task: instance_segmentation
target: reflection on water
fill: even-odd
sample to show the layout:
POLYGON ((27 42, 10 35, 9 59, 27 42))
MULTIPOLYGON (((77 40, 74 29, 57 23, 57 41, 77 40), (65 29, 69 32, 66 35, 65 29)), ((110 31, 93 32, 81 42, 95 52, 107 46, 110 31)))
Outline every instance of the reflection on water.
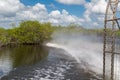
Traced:
POLYGON ((0 49, 0 76, 2 76, 6 74, 12 70, 12 69, 20 66, 31 65, 36 63, 40 61, 48 56, 48 51, 45 47, 41 46, 21 46, 17 47, 8 47, 0 49))
POLYGON ((1 49, 0 52, 0 76, 2 76, 9 72, 12 68, 12 63, 10 57, 8 57, 9 55, 9 53, 7 49, 1 49))

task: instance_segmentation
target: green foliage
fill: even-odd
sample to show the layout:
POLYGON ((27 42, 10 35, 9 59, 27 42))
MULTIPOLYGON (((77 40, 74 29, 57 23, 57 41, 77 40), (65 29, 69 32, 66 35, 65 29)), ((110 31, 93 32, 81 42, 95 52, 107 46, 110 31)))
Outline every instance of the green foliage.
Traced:
POLYGON ((43 43, 45 41, 50 39, 51 37, 52 31, 53 33, 53 28, 51 24, 49 23, 40 23, 37 21, 23 21, 23 23, 22 21, 18 27, 15 27, 11 29, 6 30, 2 28, 0 28, 0 33, 1 31, 0 36, 0 41, 2 44, 13 43, 17 44, 28 43, 43 43))
POLYGON ((7 44, 9 41, 8 35, 7 31, 3 28, 0 28, 0 45, 7 44))
POLYGON ((117 36, 120 37, 120 31, 119 29, 116 33, 117 36))
POLYGON ((77 31, 77 33, 81 32, 85 30, 86 29, 81 26, 73 23, 72 23, 67 26, 63 26, 59 25, 54 27, 54 31, 58 33, 59 32, 63 32, 74 33, 72 32, 76 33, 77 31))

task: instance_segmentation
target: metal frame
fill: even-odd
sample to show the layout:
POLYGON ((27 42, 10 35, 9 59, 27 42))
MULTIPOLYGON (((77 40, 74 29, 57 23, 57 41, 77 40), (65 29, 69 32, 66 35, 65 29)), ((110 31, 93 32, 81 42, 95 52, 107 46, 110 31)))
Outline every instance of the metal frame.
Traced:
POLYGON ((115 35, 116 29, 117 31, 119 27, 120 30, 120 25, 118 20, 120 20, 120 18, 117 17, 117 12, 118 4, 120 1, 118 0, 109 0, 106 8, 105 20, 104 25, 104 39, 103 54, 103 80, 106 80, 107 74, 106 76, 107 72, 107 69, 106 71, 107 67, 107 62, 106 62, 108 59, 107 55, 111 56, 110 57, 110 61, 109 59, 110 65, 110 75, 109 80, 114 80, 114 71, 115 67, 114 69, 115 65, 114 67, 115 54, 116 54, 120 55, 120 54, 119 52, 115 52, 115 38, 116 40, 115 35), (109 47, 111 48, 108 48, 109 47))

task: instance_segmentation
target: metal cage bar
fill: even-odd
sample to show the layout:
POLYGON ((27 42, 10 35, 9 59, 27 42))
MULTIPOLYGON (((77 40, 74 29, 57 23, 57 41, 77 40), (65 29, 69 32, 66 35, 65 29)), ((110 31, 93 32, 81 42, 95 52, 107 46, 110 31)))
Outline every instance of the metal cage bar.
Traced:
POLYGON ((120 27, 119 23, 120 17, 118 16, 117 15, 118 3, 119 5, 120 1, 118 0, 109 0, 107 5, 106 10, 104 25, 104 38, 103 53, 103 80, 116 80, 114 79, 119 80, 117 79, 116 79, 115 75, 117 74, 115 71, 116 67, 115 69, 116 65, 115 67, 115 55, 120 55, 119 53, 120 53, 120 52, 118 52, 117 53, 115 48, 116 44, 115 45, 116 38, 115 34, 118 28, 120 31, 120 27), (110 65, 109 67, 107 66, 110 65), (108 63, 109 61, 109 65, 108 63), (110 14, 112 15, 109 15, 110 14))

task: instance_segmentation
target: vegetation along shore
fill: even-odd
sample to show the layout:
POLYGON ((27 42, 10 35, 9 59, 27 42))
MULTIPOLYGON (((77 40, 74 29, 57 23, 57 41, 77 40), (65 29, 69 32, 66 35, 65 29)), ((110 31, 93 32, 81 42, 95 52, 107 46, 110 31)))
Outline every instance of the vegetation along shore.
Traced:
POLYGON ((22 45, 20 44, 24 45, 22 44, 26 45, 37 44, 42 44, 43 42, 48 40, 51 39, 51 35, 53 31, 53 30, 52 26, 53 27, 50 23, 41 23, 37 21, 24 21, 20 23, 19 26, 9 29, 0 28, 0 46, 13 45, 22 45))
MULTIPOLYGON (((10 29, 0 28, 0 47, 10 45, 38 45, 42 44, 47 41, 53 38, 51 36, 53 32, 61 33, 62 32, 73 33, 71 32, 76 33, 92 34, 103 36, 104 30, 103 28, 99 29, 87 29, 77 25, 73 24, 71 24, 67 26, 63 26, 59 25, 60 26, 54 26, 50 24, 52 23, 41 23, 38 21, 32 21, 28 20, 30 21, 23 21, 16 27, 14 27, 10 29)), ((116 31, 116 36, 119 37, 120 37, 120 31, 118 31, 120 30, 116 31)), ((112 31, 108 30, 106 30, 109 32, 110 35, 112 31)))

